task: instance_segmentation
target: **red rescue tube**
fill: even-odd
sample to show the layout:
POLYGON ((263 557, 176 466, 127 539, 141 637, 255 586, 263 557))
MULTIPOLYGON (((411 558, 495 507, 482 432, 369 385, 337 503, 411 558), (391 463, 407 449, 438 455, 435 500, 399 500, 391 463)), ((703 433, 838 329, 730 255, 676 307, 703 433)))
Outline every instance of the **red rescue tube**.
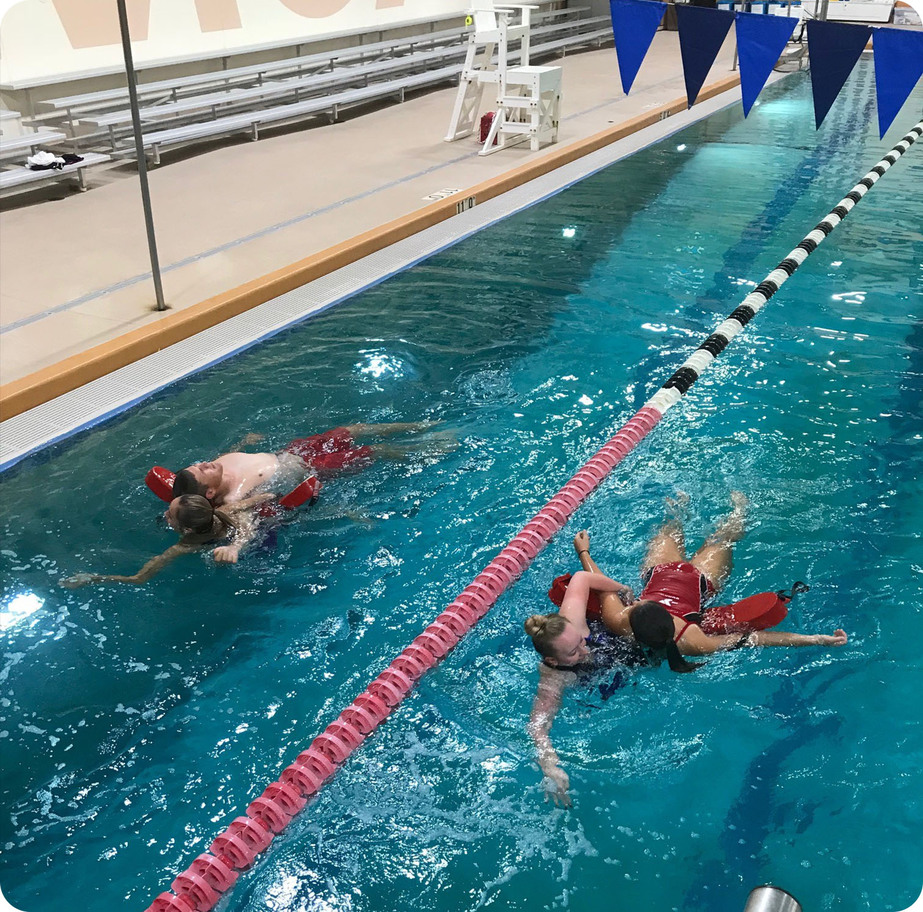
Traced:
POLYGON ((145 482, 151 491, 162 500, 169 504, 173 498, 172 492, 175 479, 175 474, 166 468, 159 466, 153 466, 146 475, 145 482))
POLYGON ((786 617, 790 598, 786 598, 782 593, 764 591, 729 605, 711 607, 705 612, 700 626, 705 633, 711 634, 743 632, 768 629, 777 625, 786 617))
MULTIPOLYGON (((322 486, 317 476, 311 476, 298 485, 290 492, 277 501, 262 504, 257 510, 260 515, 265 516, 277 515, 282 510, 293 510, 307 503, 312 503, 317 497, 322 486)), ((154 466, 146 475, 145 482, 148 487, 155 495, 168 504, 173 500, 173 486, 175 479, 175 473, 161 466, 154 466)))

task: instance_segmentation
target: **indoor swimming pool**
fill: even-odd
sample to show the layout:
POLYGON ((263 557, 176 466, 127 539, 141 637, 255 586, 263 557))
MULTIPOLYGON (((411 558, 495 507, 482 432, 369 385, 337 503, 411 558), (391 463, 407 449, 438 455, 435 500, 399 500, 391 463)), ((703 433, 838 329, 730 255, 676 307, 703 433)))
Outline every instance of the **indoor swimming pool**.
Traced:
MULTIPOLYGON (((862 60, 819 132, 814 130, 809 76, 798 73, 768 88, 746 122, 737 104, 476 235, 272 340, 177 384, 106 424, 29 458, 0 476, 3 587, 0 605, 0 744, 3 754, 0 881, 7 900, 26 912, 57 912, 66 902, 91 910, 142 910, 439 612, 921 115, 920 86, 883 142, 877 139, 872 60, 862 60), (264 434, 266 450, 343 423, 436 420, 460 442, 452 453, 422 453, 330 481, 314 508, 295 513, 234 567, 187 555, 146 585, 61 589, 58 580, 78 572, 130 573, 174 540, 143 477, 154 463, 177 468, 232 448, 248 431, 264 434)), ((923 431, 923 150, 917 144, 879 183, 644 442, 613 473, 498 604, 346 764, 217 908, 227 912, 334 912, 639 909, 654 912, 739 912, 755 884, 777 882, 812 912, 905 910, 919 894, 920 651, 911 634, 921 614, 923 431), (737 550, 728 599, 807 580, 812 589, 794 602, 785 629, 850 633, 842 650, 745 650, 715 656, 692 676, 639 668, 608 701, 591 688, 569 694, 552 733, 575 798, 568 812, 545 803, 527 727, 538 660, 521 627, 526 615, 551 609, 545 593, 553 576, 576 568, 570 537, 588 527, 601 568, 635 587, 646 541, 678 488, 693 495, 688 537, 694 545, 726 511, 731 488, 751 498, 752 526, 737 550)))

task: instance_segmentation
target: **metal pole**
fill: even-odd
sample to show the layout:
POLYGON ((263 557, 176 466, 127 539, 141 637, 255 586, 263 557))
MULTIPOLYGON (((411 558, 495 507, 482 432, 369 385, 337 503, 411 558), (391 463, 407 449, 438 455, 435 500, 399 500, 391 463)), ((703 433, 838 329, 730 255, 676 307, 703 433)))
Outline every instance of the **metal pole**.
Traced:
POLYGON ((157 306, 156 311, 165 311, 167 307, 164 300, 148 182, 146 160, 143 146, 135 76, 128 19, 125 0, 116 0, 118 9, 120 27, 129 93, 140 185, 157 306))
POLYGON ((802 906, 791 894, 780 888, 770 885, 765 885, 751 890, 744 912, 802 912, 802 906))

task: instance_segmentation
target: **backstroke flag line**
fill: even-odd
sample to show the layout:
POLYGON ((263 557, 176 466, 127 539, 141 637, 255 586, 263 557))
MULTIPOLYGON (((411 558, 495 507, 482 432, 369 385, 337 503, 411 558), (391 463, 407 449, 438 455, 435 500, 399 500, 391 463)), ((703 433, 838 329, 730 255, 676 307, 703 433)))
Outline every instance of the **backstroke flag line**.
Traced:
POLYGON ((728 11, 676 4, 676 12, 688 107, 692 107, 709 71, 712 66, 734 20, 734 14, 728 11))
POLYGON ((872 34, 871 27, 811 20, 807 26, 812 88, 815 111, 815 124, 818 129, 853 69, 872 34))
MULTIPOLYGON (((810 20, 807 27, 816 128, 821 125, 868 42, 873 37, 879 127, 882 138, 923 74, 923 32, 810 20)), ((742 104, 747 117, 799 20, 795 17, 729 12, 680 4, 675 7, 688 105, 692 107, 733 21, 736 25, 736 36, 740 65, 742 104)), ((628 94, 664 14, 665 4, 656 0, 610 0, 614 38, 623 90, 628 94)))
POLYGON ((667 3, 648 0, 610 0, 610 6, 614 39, 623 91, 627 96, 662 19, 667 3))
POLYGON ((905 31, 889 28, 879 28, 874 31, 873 45, 880 138, 883 137, 923 73, 923 31, 905 31))
POLYGON ((799 20, 795 17, 785 17, 755 13, 737 12, 735 22, 744 115, 746 117, 780 57, 799 20))

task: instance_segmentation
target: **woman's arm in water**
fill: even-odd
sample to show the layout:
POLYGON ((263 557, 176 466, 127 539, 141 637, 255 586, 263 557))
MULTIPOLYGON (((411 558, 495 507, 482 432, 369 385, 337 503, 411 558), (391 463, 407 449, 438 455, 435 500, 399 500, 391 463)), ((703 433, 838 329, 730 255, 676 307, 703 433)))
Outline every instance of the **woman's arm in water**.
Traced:
POLYGON ((570 807, 571 801, 568 793, 569 785, 569 777, 560 765, 559 758, 550 740, 550 731, 556 716, 561 706, 563 690, 568 684, 568 674, 539 665, 540 677, 527 728, 536 748, 538 763, 545 778, 543 782, 547 800, 552 800, 557 806, 570 807))
POLYGON ((220 510, 229 515, 233 515, 237 513, 250 511, 257 506, 276 500, 276 495, 265 493, 252 495, 239 501, 220 506, 220 510))
POLYGON ((248 432, 241 440, 226 452, 236 452, 243 451, 246 447, 251 446, 264 440, 265 436, 264 434, 253 432, 248 432))
POLYGON ((844 645, 848 639, 846 632, 841 629, 836 629, 832 635, 814 634, 809 635, 780 631, 762 630, 743 634, 713 635, 705 634, 698 626, 689 626, 677 645, 681 653, 687 655, 704 655, 735 648, 764 646, 769 647, 798 647, 815 646, 838 647, 844 645))
POLYGON ((199 550, 202 546, 180 542, 145 563, 139 571, 132 575, 109 575, 90 573, 79 573, 59 581, 59 585, 66 588, 75 589, 85 585, 112 582, 117 582, 133 584, 144 584, 178 556, 199 550))
POLYGON ((239 511, 235 519, 236 525, 233 541, 229 544, 216 547, 212 553, 217 563, 236 563, 242 550, 256 538, 258 526, 258 519, 252 510, 239 511))

